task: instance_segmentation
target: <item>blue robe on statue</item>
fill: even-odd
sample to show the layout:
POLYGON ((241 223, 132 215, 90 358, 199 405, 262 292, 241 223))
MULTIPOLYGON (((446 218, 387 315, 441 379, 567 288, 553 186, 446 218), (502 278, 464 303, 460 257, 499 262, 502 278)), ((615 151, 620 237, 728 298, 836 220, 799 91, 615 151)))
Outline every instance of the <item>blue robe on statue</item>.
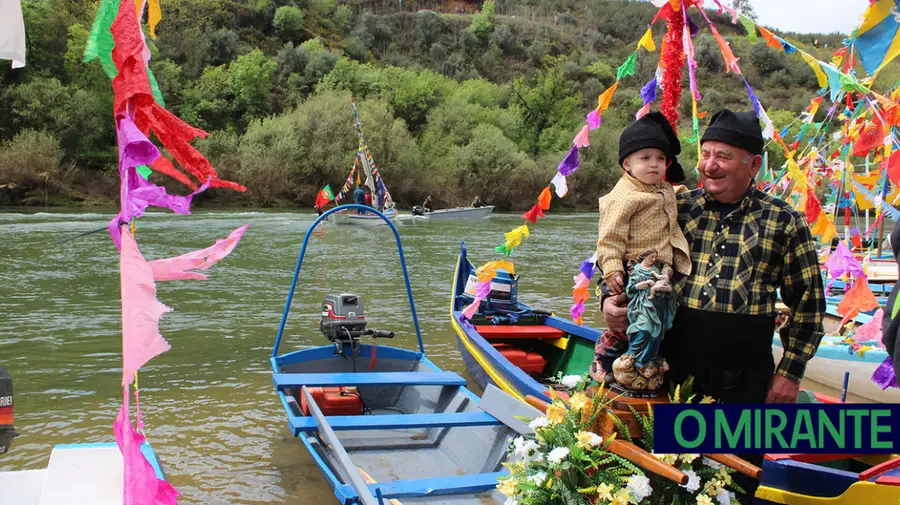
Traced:
POLYGON ((633 266, 628 281, 626 292, 630 299, 627 309, 627 315, 629 323, 626 333, 629 339, 629 348, 627 352, 635 356, 635 368, 642 369, 653 363, 658 365, 658 356, 660 344, 665 332, 671 328, 677 307, 675 292, 657 292, 654 298, 650 298, 651 290, 634 288, 638 283, 649 280, 656 281, 654 274, 660 274, 660 270, 655 266, 649 269, 638 263, 633 266))

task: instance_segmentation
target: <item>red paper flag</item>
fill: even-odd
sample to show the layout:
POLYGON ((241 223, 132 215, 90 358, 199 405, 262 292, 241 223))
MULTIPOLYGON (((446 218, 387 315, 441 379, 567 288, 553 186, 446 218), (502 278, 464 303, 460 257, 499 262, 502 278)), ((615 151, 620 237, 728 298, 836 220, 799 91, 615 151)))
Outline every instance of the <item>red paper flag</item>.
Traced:
POLYGON ((539 204, 535 204, 530 210, 525 213, 523 217, 527 220, 533 223, 536 223, 538 218, 542 218, 546 216, 545 215, 539 204))
POLYGON ((841 326, 861 312, 877 309, 880 305, 871 290, 865 277, 861 276, 846 293, 844 297, 838 306, 838 312, 844 316, 841 326))
POLYGON ((808 188, 807 194, 807 198, 805 206, 805 214, 810 225, 817 219, 820 214, 821 210, 821 205, 819 201, 812 190, 808 188))
POLYGON ((884 130, 882 126, 879 122, 873 122, 863 130, 858 139, 854 144, 852 152, 853 156, 860 156, 864 157, 872 149, 883 143, 885 136, 884 130))

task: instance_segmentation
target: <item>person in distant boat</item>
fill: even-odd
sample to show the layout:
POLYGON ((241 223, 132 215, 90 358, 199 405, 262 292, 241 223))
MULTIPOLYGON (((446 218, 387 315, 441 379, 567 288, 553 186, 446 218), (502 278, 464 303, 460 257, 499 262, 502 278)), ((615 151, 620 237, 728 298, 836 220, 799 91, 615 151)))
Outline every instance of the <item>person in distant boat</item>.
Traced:
POLYGON ((432 198, 429 194, 426 198, 422 205, 424 212, 432 212, 433 210, 432 198))
MULTIPOLYGON (((362 186, 357 186, 353 194, 354 200, 355 203, 361 205, 367 205, 366 200, 366 192, 362 186)), ((365 212, 358 208, 357 214, 362 214, 365 212)))
POLYGON ((471 205, 471 207, 477 208, 484 207, 487 205, 481 200, 479 196, 476 196, 471 205))

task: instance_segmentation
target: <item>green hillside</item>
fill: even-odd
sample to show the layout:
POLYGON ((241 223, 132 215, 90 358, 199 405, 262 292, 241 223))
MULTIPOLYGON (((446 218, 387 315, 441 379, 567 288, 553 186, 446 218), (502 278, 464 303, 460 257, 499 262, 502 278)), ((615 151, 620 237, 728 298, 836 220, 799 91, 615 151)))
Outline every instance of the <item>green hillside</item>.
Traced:
MULTIPOLYGON (((356 144, 349 97, 355 96, 370 148, 396 201, 405 208, 432 194, 437 206, 467 203, 476 194, 502 209, 526 209, 549 180, 600 93, 615 82, 616 70, 632 51, 657 10, 648 2, 605 0, 539 0, 486 3, 482 13, 469 3, 308 0, 163 0, 157 39, 150 41, 152 69, 158 80, 168 108, 192 124, 208 130, 210 137, 195 144, 216 166, 223 178, 240 181, 250 189, 246 194, 214 189, 197 197, 199 205, 311 206, 317 189, 327 183, 338 189, 351 168, 356 144)), ((0 204, 109 204, 118 197, 111 85, 97 62, 82 64, 82 54, 98 3, 69 0, 22 0, 28 38, 28 66, 20 70, 0 69, 0 204)), ((799 56, 782 54, 759 41, 752 45, 741 25, 710 12, 719 31, 731 43, 742 70, 779 129, 785 127, 807 105, 818 87, 814 74, 799 56)), ((654 75, 660 53, 639 52, 635 75, 624 79, 570 182, 570 195, 559 205, 587 208, 618 179, 618 134, 641 106, 640 87, 654 75)), ((695 40, 702 111, 713 111, 722 107, 751 108, 741 79, 725 71, 721 54, 704 18, 693 13, 701 33, 695 40)), ((842 36, 779 34, 827 62, 842 36)), ((682 94, 682 134, 690 135, 690 99, 682 94)), ((683 165, 693 166, 696 148, 686 144, 683 165)), ((652 29, 659 48, 666 24, 660 20, 652 29)), ((888 84, 900 77, 892 66, 878 80, 888 84)), ((155 174, 176 193, 186 190, 155 174)))

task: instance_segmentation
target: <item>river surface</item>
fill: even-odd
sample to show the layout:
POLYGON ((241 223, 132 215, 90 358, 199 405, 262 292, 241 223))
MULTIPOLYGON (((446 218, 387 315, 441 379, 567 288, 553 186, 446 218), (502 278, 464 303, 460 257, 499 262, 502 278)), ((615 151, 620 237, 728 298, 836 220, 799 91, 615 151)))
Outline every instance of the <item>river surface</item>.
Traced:
MULTIPOLYGON (((146 434, 185 504, 328 504, 337 502, 304 447, 288 433, 284 412, 274 392, 268 362, 305 231, 316 216, 311 214, 263 212, 198 212, 193 215, 149 214, 137 221, 136 237, 146 259, 167 257, 208 246, 243 224, 251 225, 234 253, 209 270, 209 280, 158 282, 158 299, 175 310, 163 316, 160 330, 173 349, 151 361, 138 375, 146 434)), ((105 231, 57 245, 53 242, 105 226, 112 214, 65 212, 38 213, 15 211, 0 212, 0 362, 14 378, 17 439, 9 453, 0 457, 0 471, 45 467, 55 443, 114 441, 112 426, 121 399, 121 319, 118 254, 105 231)), ((327 343, 318 330, 319 304, 326 293, 361 293, 370 327, 397 332, 393 345, 414 349, 416 341, 393 236, 386 227, 366 230, 353 227, 319 227, 311 239, 280 351, 327 343)), ((496 215, 474 222, 399 221, 417 312, 429 357, 445 370, 466 374, 449 320, 449 292, 460 241, 465 240, 474 264, 502 258, 492 250, 504 241, 503 234, 523 222, 521 215, 496 215)), ((532 234, 512 256, 520 275, 519 296, 524 302, 568 316, 572 281, 581 262, 592 253, 596 236, 596 215, 552 215, 531 226, 532 234)), ((586 324, 599 325, 602 320, 594 297, 585 316, 586 324)))

